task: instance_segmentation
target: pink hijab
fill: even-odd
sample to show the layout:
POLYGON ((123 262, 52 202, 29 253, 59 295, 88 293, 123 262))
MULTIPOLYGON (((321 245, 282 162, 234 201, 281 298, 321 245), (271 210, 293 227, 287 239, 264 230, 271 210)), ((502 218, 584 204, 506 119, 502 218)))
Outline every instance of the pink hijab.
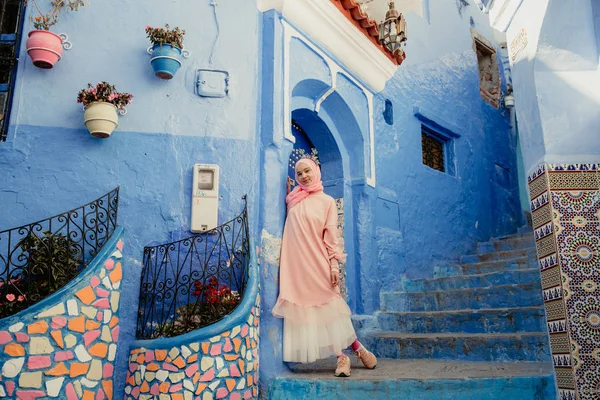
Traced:
POLYGON ((307 158, 303 158, 298 160, 295 166, 295 170, 300 163, 306 164, 311 170, 314 176, 313 181, 310 185, 306 186, 299 181, 296 173, 296 180, 299 186, 297 186, 286 196, 286 202, 288 210, 303 201, 310 193, 322 191, 323 187, 321 177, 320 169, 316 163, 312 160, 307 158))

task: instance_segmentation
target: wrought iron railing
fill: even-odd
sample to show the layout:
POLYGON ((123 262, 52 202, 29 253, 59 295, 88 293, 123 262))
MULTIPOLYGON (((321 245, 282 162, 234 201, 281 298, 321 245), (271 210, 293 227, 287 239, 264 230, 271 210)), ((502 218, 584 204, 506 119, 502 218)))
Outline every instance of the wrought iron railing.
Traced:
POLYGON ((244 196, 244 209, 240 215, 210 231, 171 243, 144 248, 143 270, 141 280, 136 337, 140 339, 148 339, 177 336, 208 325, 218 321, 233 311, 243 297, 248 278, 250 253, 246 196, 244 196))
POLYGON ((0 232, 0 318, 7 317, 40 301, 64 286, 85 268, 111 236, 117 225, 118 197, 118 187, 101 197, 80 207, 52 217, 26 225, 0 232))

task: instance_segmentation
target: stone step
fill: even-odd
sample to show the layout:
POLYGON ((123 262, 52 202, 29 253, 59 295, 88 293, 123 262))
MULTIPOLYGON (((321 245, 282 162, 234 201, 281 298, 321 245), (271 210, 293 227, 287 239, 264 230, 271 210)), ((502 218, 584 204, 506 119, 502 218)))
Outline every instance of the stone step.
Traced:
POLYGON ((521 229, 523 228, 519 228, 519 232, 513 234, 492 238, 492 240, 496 240, 500 241, 505 240, 516 239, 524 237, 533 236, 533 232, 531 227, 528 227, 524 230, 521 229))
POLYGON ((496 285, 513 284, 536 282, 540 281, 541 277, 539 269, 535 268, 521 269, 481 274, 453 276, 448 277, 420 279, 403 281, 401 285, 401 291, 406 292, 422 292, 459 289, 465 288, 488 287, 496 285))
POLYGON ((511 363, 467 362, 432 360, 411 360, 379 359, 377 368, 370 370, 363 368, 353 355, 352 373, 349 378, 334 378, 335 359, 323 360, 317 363, 303 364, 293 368, 293 372, 278 376, 271 384, 267 397, 272 400, 335 400, 339 399, 350 400, 368 399, 373 400, 403 399, 418 400, 512 399, 544 400, 556 398, 552 363, 527 362, 511 363))
POLYGON ((530 247, 535 247, 535 240, 533 234, 525 236, 501 240, 493 239, 487 242, 481 242, 477 244, 477 253, 480 254, 488 253, 498 251, 502 251, 517 250, 530 247))
POLYGON ((537 260, 537 251, 535 247, 529 247, 523 249, 502 251, 498 251, 487 253, 481 254, 463 255, 460 259, 462 264, 471 263, 475 263, 488 261, 501 260, 508 260, 521 257, 526 257, 531 260, 537 260))
POLYGON ((381 311, 436 311, 470 309, 524 307, 541 305, 543 301, 541 286, 540 282, 510 285, 502 285, 486 288, 474 288, 428 292, 415 292, 411 293, 401 292, 380 292, 381 311))
POLYGON ((405 359, 439 359, 473 361, 538 361, 551 362, 551 358, 548 334, 543 332, 495 333, 414 333, 388 332, 381 331, 371 333, 361 337, 361 342, 378 357, 405 359))
POLYGON ((498 260, 482 262, 470 263, 455 265, 446 265, 434 267, 434 277, 444 277, 466 275, 486 274, 489 273, 514 270, 538 268, 539 266, 537 259, 533 260, 526 257, 520 257, 515 259, 503 260, 498 260))
MULTIPOLYGON (((485 333, 543 332, 547 330, 545 322, 545 311, 544 306, 534 307, 490 309, 447 311, 419 312, 380 312, 376 313, 378 329, 385 331, 392 331, 408 333, 431 333, 446 332, 485 333)), ((368 325, 367 329, 372 328, 368 325)))

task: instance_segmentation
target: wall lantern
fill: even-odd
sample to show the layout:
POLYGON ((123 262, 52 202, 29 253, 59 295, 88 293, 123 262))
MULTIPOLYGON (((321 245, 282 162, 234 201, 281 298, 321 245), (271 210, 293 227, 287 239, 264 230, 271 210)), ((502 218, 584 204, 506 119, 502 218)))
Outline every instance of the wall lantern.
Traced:
POLYGON ((383 46, 387 48, 395 58, 404 58, 404 52, 401 47, 402 43, 407 40, 406 33, 406 22, 403 16, 399 11, 395 9, 394 1, 390 1, 389 5, 389 9, 386 14, 385 21, 380 24, 380 28, 379 39, 383 46))

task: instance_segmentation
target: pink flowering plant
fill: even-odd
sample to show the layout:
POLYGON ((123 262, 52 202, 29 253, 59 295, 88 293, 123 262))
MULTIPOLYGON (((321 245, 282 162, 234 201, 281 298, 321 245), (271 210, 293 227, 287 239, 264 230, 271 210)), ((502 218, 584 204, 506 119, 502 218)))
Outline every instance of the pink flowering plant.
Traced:
POLYGON ((83 0, 51 0, 50 3, 51 7, 47 12, 43 12, 38 5, 36 0, 26 0, 26 3, 32 3, 40 16, 30 17, 30 19, 33 23, 36 30, 48 30, 58 22, 59 15, 66 10, 69 11, 78 11, 79 7, 83 7, 85 4, 83 0))
POLYGON ((77 103, 81 103, 85 108, 94 102, 106 102, 114 105, 120 109, 124 109, 126 105, 130 104, 132 101, 133 95, 129 93, 119 93, 114 86, 105 81, 102 81, 94 86, 88 82, 87 88, 81 90, 78 94, 77 99, 77 103))
POLYGON ((157 44, 161 46, 164 44, 168 44, 174 47, 178 47, 179 49, 183 49, 183 38, 185 34, 185 30, 182 30, 177 27, 171 29, 169 25, 165 23, 165 28, 156 27, 158 28, 147 26, 146 25, 145 29, 147 37, 153 45, 157 44))

